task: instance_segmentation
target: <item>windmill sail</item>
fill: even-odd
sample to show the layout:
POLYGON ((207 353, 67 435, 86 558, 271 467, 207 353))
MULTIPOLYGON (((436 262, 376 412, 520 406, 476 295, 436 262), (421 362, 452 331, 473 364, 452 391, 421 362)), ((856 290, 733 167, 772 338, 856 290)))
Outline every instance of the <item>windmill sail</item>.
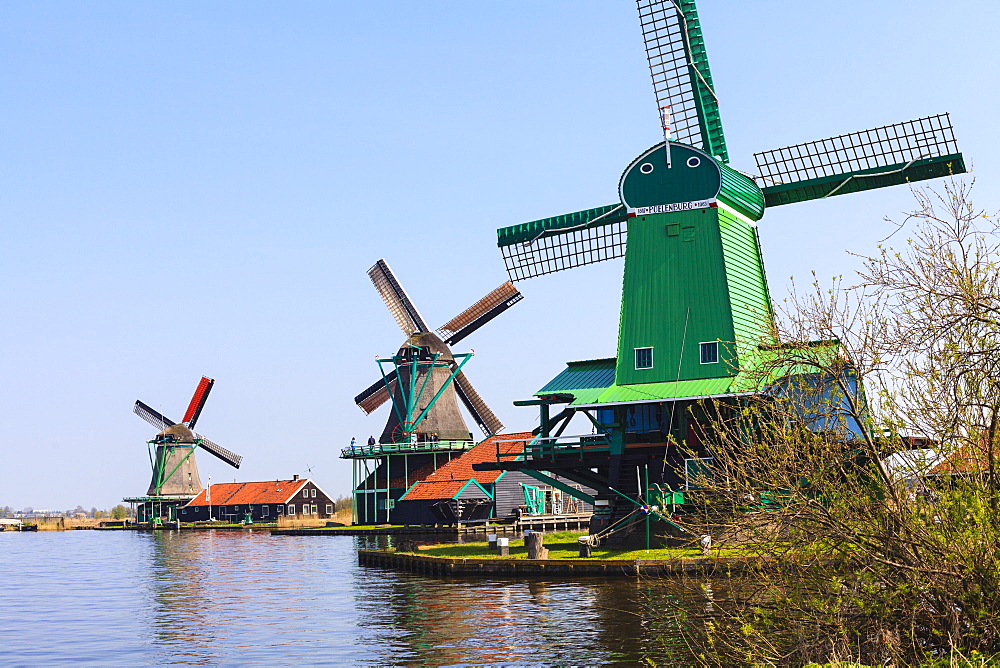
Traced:
POLYGON ((513 286, 512 282, 507 282, 491 292, 437 330, 438 334, 448 346, 454 345, 521 300, 524 296, 513 286))
POLYGON ((457 393, 465 406, 482 431, 488 436, 492 436, 503 429, 503 425, 461 371, 455 377, 455 388, 457 393))
POLYGON ((613 204, 512 226, 498 230, 498 245, 501 249, 509 277, 512 282, 624 256, 627 212, 621 204, 613 204))
POLYGON ((959 152, 948 113, 927 117, 772 150, 755 154, 759 174, 757 181, 764 193, 767 207, 810 200, 966 172, 964 161, 959 152))
POLYGON ((398 372, 394 370, 387 374, 385 379, 378 380, 355 397, 355 403, 363 410, 366 415, 371 413, 376 410, 388 400, 396 389, 398 372))
POLYGON ((728 164, 728 156, 719 111, 698 16, 693 0, 636 0, 658 109, 669 107, 672 138, 677 141, 697 147, 728 164))
POLYGON ((429 330, 422 317, 394 275, 384 259, 379 259, 375 265, 369 269, 368 273, 375 287, 404 334, 408 335, 418 332, 425 332, 429 330))
POLYGON ((191 400, 183 418, 183 422, 187 424, 189 428, 193 429, 203 409, 215 381, 206 377, 202 377, 191 400))
POLYGON ((200 447, 235 468, 239 468, 242 458, 241 456, 226 449, 220 446, 208 439, 198 434, 194 435, 201 440, 200 447))
POLYGON ((134 407, 134 412, 140 417, 156 428, 160 431, 177 423, 140 401, 137 400, 134 407))

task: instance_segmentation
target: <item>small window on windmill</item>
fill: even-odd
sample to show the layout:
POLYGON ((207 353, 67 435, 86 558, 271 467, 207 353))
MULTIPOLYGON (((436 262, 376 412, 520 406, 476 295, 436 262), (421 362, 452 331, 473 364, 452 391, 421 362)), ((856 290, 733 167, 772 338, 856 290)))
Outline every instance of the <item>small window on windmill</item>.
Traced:
POLYGON ((635 348, 635 369, 637 370, 653 368, 653 347, 646 347, 644 348, 635 348))
POLYGON ((666 232, 667 236, 679 236, 680 232, 680 224, 666 224, 666 232))
POLYGON ((702 342, 699 344, 700 354, 700 364, 711 364, 718 363, 719 359, 718 350, 718 341, 714 341, 712 342, 702 342))

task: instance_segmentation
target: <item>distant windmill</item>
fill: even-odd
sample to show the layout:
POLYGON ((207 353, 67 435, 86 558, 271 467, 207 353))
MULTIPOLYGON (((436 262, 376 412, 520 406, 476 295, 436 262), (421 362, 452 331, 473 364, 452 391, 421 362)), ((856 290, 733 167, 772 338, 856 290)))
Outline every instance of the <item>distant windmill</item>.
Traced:
POLYGON ((389 443, 417 440, 470 440, 471 434, 459 410, 456 394, 487 437, 496 433, 504 427, 460 369, 468 359, 467 355, 453 355, 450 348, 523 298, 510 281, 500 286, 434 332, 430 330, 384 259, 380 259, 368 272, 372 282, 407 339, 391 361, 394 368, 354 398, 355 402, 368 415, 391 398, 393 407, 379 441, 389 443))
POLYGON ((214 383, 213 379, 202 377, 198 385, 181 422, 175 422, 137 399, 133 412, 161 431, 150 441, 151 452, 152 479, 146 495, 153 496, 194 495, 201 491, 202 486, 195 458, 195 450, 200 448, 212 454, 233 467, 239 468, 242 457, 222 447, 193 431, 214 383))

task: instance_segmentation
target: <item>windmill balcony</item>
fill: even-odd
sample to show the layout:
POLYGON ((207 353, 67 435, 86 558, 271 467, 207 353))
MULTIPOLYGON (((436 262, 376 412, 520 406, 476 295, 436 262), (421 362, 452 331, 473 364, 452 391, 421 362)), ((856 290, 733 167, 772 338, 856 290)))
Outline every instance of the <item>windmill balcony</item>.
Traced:
POLYGON ((513 461, 521 459, 532 460, 547 459, 554 462, 557 456, 575 455, 582 461, 587 454, 610 451, 610 442, 606 433, 573 436, 547 437, 537 437, 518 451, 502 453, 499 445, 504 441, 497 441, 497 461, 513 461))
POLYGON ((358 444, 342 449, 340 457, 346 459, 361 459, 401 453, 428 453, 450 451, 467 451, 476 445, 476 441, 466 440, 441 440, 410 443, 393 443, 369 445, 365 444, 358 444))

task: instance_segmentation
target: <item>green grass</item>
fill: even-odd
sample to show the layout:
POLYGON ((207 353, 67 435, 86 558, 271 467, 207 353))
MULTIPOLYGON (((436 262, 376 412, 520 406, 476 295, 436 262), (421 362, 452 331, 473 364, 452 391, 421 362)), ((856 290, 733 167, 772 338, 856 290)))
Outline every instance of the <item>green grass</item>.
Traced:
MULTIPOLYGON (((673 559, 697 557, 702 556, 699 548, 693 547, 687 548, 619 549, 596 547, 592 551, 592 558, 629 560, 644 559, 673 559)), ((487 542, 468 542, 460 544, 441 544, 420 546, 419 554, 423 555, 450 558, 498 558, 495 552, 489 549, 487 542)), ((549 549, 549 559, 575 559, 580 558, 577 537, 586 534, 579 532, 545 533, 544 546, 549 549)), ((527 552, 523 539, 510 539, 510 558, 527 558, 527 552)), ((743 553, 737 548, 723 548, 712 551, 713 556, 733 556, 743 553)))

